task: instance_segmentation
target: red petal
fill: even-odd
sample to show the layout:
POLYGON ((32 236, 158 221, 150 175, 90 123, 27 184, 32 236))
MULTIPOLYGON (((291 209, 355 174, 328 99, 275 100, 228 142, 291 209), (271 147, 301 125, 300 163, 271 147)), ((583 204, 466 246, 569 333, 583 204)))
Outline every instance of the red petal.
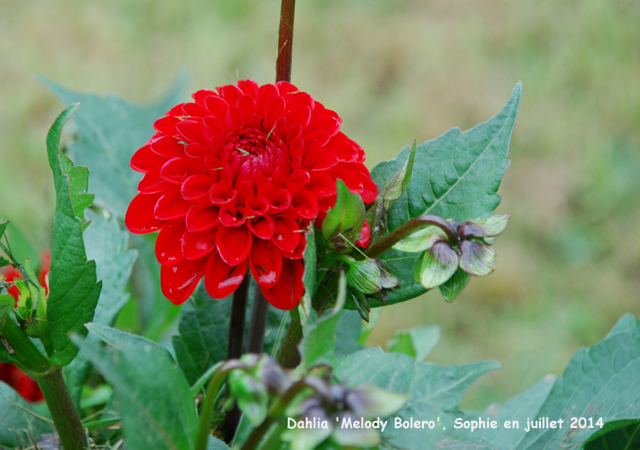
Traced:
POLYGON ((278 280, 282 271, 283 259, 279 251, 271 242, 261 239, 257 239, 253 242, 249 262, 249 267, 254 278, 262 288, 270 288, 274 286, 278 280))
POLYGON ((366 222, 366 219, 363 227, 361 231, 361 238, 355 243, 358 245, 362 247, 366 247, 369 245, 370 239, 370 228, 367 220, 366 222))
POLYGON ((171 266, 167 265, 161 267, 161 285, 163 294, 173 303, 177 305, 184 303, 190 297, 204 273, 206 259, 203 258, 196 261, 192 261, 184 260, 177 264, 171 266))
POLYGON ((327 131, 323 130, 314 130, 304 136, 305 144, 305 149, 309 152, 315 151, 321 148, 327 144, 331 138, 331 135, 327 131))
POLYGON ((334 179, 325 174, 316 172, 311 172, 311 179, 307 187, 316 197, 321 199, 336 195, 337 191, 336 183, 334 179))
POLYGON ((290 310, 296 306, 304 293, 304 286, 303 282, 304 270, 304 265, 302 260, 292 260, 284 259, 283 262, 282 272, 276 285, 271 288, 265 288, 261 287, 261 290, 268 302, 276 308, 284 310, 290 310))
POLYGON ((219 221, 219 207, 209 204, 206 201, 192 206, 187 214, 185 221, 187 229, 191 232, 197 232, 211 229, 218 225, 219 221))
POLYGON ((353 145, 352 141, 339 138, 332 138, 328 144, 327 144, 326 148, 334 153, 341 162, 349 162, 356 161, 359 156, 358 148, 353 145))
POLYGON ((273 218, 269 215, 265 215, 248 220, 247 224, 252 233, 257 237, 266 240, 268 240, 272 238, 275 231, 275 224, 273 218))
POLYGON ((184 139, 190 143, 199 143, 206 144, 207 140, 206 140, 204 135, 203 126, 201 122, 192 120, 183 120, 176 124, 176 128, 179 133, 184 139))
POLYGON ((279 216, 274 219, 275 227, 274 235, 271 240, 274 244, 283 251, 289 253, 294 251, 299 243, 300 235, 298 231, 298 225, 294 219, 288 216, 279 216))
POLYGON ((269 202, 263 197, 257 197, 249 199, 245 204, 245 207, 249 209, 249 215, 257 215, 261 216, 267 213, 269 206, 269 202))
POLYGON ((216 183, 210 191, 210 199, 212 203, 221 206, 231 206, 235 205, 236 195, 237 197, 237 191, 233 189, 228 185, 224 183, 216 183))
POLYGON ((169 136, 174 136, 178 134, 177 132, 176 125, 180 120, 172 116, 165 116, 155 121, 153 127, 159 132, 169 136))
POLYGON ((308 154, 304 160, 303 167, 308 170, 317 171, 321 171, 330 169, 338 165, 339 161, 336 155, 330 151, 323 149, 321 150, 316 150, 308 154))
POLYGON ((262 86, 258 89, 257 96, 257 113, 262 117, 266 117, 267 103, 272 99, 279 95, 278 90, 273 84, 267 84, 262 86))
POLYGON ((183 104, 182 108, 185 116, 193 117, 196 118, 200 118, 206 116, 208 112, 204 108, 197 104, 191 102, 183 104))
POLYGON ((249 123, 252 117, 256 112, 256 102, 251 96, 247 95, 243 95, 238 99, 237 106, 241 113, 243 117, 244 123, 249 123))
POLYGON ((208 257, 205 272, 205 287, 210 296, 217 299, 226 297, 235 291, 237 287, 241 284, 246 274, 247 261, 234 267, 232 267, 225 263, 216 250, 208 257))
POLYGON ((160 169, 149 172, 141 179, 138 185, 138 192, 147 194, 158 193, 162 193, 174 186, 168 182, 160 177, 160 169))
POLYGON ((269 128, 273 127, 278 119, 281 117, 284 112, 285 108, 285 100, 279 96, 275 97, 268 101, 266 108, 266 114, 265 119, 266 123, 269 128))
POLYGON ((155 217, 159 220, 169 220, 181 218, 185 216, 191 207, 192 204, 182 199, 179 189, 173 189, 164 193, 157 202, 154 211, 155 217))
POLYGON ((286 186, 289 191, 292 195, 307 185, 310 180, 310 174, 305 170, 299 169, 292 172, 289 176, 286 181, 286 186))
POLYGON ((197 200, 207 195, 214 183, 213 179, 206 175, 200 174, 189 176, 182 185, 181 190, 182 197, 186 200, 191 201, 197 200))
POLYGON ((159 168, 166 162, 167 158, 157 154, 153 151, 149 145, 145 145, 135 152, 131 159, 130 166, 133 170, 142 173, 147 173, 159 168))
POLYGON ((182 158, 175 158, 168 161, 163 165, 160 171, 160 177, 172 183, 181 184, 189 177, 199 172, 193 164, 191 158, 184 157, 182 158))
POLYGON ((280 95, 283 95, 296 92, 300 90, 295 86, 289 82, 285 81, 279 81, 274 85, 278 88, 280 95))
POLYGON ((219 219, 221 224, 226 227, 236 227, 240 226, 244 224, 246 220, 246 212, 245 208, 241 207, 221 207, 220 212, 219 219))
POLYGON ((293 195, 291 205, 299 216, 306 219, 313 219, 317 216, 319 208, 318 201, 310 190, 303 188, 293 195))
POLYGON ((346 185, 352 193, 360 193, 363 191, 363 187, 362 183, 360 179, 353 171, 348 169, 345 164, 343 164, 338 166, 331 170, 330 176, 335 179, 341 179, 346 185))
POLYGON ((193 143, 188 145, 184 148, 184 153, 188 156, 192 158, 197 158, 209 155, 209 149, 206 145, 197 143, 193 143))
POLYGON ((270 203, 270 213, 274 214, 282 212, 288 209, 290 205, 291 201, 291 195, 289 191, 281 187, 271 194, 269 199, 270 203))
POLYGON ((338 132, 340 128, 342 121, 339 117, 328 114, 323 114, 319 115, 314 115, 311 119, 306 129, 307 133, 316 130, 323 130, 331 136, 335 136, 338 132))
POLYGON ((126 212, 125 221, 126 226, 129 231, 136 234, 142 234, 156 231, 160 228, 163 221, 156 218, 154 214, 154 210, 157 203, 162 194, 138 194, 131 202, 126 212))
POLYGON ((181 249, 182 253, 187 260, 195 260, 204 257, 214 249, 216 244, 216 237, 217 231, 214 227, 214 229, 207 231, 195 233, 188 232, 184 233, 181 249))
POLYGON ((167 158, 184 157, 184 146, 176 141, 174 137, 168 136, 163 136, 151 142, 151 148, 154 152, 167 158))
POLYGON ((155 248, 155 254, 158 261, 161 265, 174 265, 183 260, 183 255, 181 249, 182 238, 186 230, 183 220, 176 220, 164 224, 157 238, 155 248))
POLYGON ((300 259, 304 258, 304 254, 306 247, 306 233, 300 234, 300 239, 298 245, 294 251, 289 253, 282 253, 283 258, 292 259, 300 259))
POLYGON ((205 106, 208 111, 219 120, 223 121, 226 116, 229 105, 225 100, 216 95, 212 95, 205 99, 205 106))
POLYGON ((217 95, 214 91, 210 90, 203 89, 203 90, 196 91, 192 96, 192 97, 197 103, 201 105, 205 105, 206 99, 211 96, 216 96, 217 98, 217 95))
POLYGON ((288 111, 286 115, 286 120, 290 127, 298 125, 304 128, 308 125, 311 119, 311 109, 306 105, 293 105, 288 111))
POLYGON ((243 262, 248 255, 251 248, 252 238, 252 234, 246 226, 244 225, 237 227, 220 227, 217 236, 216 243, 221 257, 225 262, 231 266, 235 266, 243 262))
POLYGON ((239 80, 238 82, 238 86, 245 94, 250 95, 255 98, 257 94, 258 89, 258 85, 255 81, 251 80, 247 79, 249 80, 239 80))
POLYGON ((359 163, 345 165, 345 167, 355 173, 361 181, 363 188, 360 194, 364 203, 367 204, 372 203, 377 198, 378 192, 378 186, 374 183, 368 170, 363 164, 359 163))
POLYGON ((226 86, 217 87, 216 89, 222 98, 230 105, 236 105, 239 97, 243 95, 243 93, 237 86, 233 85, 224 85, 226 86))

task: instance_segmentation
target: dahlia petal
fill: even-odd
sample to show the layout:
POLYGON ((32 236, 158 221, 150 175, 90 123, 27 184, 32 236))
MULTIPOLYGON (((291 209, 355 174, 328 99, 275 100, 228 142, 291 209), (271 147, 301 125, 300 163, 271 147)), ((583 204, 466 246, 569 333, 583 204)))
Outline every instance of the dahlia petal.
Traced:
POLYGON ((278 119, 281 117, 284 112, 285 108, 285 101, 282 97, 278 96, 271 99, 267 103, 265 119, 266 123, 269 128, 273 127, 278 119))
MULTIPOLYGON (((302 133, 303 129, 303 126, 299 124, 291 124, 290 122, 286 122, 289 124, 286 139, 286 141, 290 143, 295 139, 300 137, 302 133)), ((290 152, 291 150, 291 143, 290 145, 290 152)))
POLYGON ((205 106, 206 102, 206 99, 211 96, 218 96, 215 92, 211 90, 204 89, 202 90, 196 91, 192 96, 193 100, 202 106, 205 106))
POLYGON ((210 191, 210 199, 213 204, 221 206, 231 206, 235 205, 236 198, 237 194, 236 190, 231 188, 229 184, 223 183, 216 183, 210 191))
POLYGON ((219 222, 219 208, 220 207, 203 202, 192 205, 185 219, 185 222, 187 230, 193 233, 210 229, 216 227, 219 222))
POLYGON ((191 176, 185 180, 181 187, 181 192, 183 199, 190 201, 197 200, 207 195, 214 183, 214 182, 209 176, 202 174, 197 174, 191 176))
POLYGON ((160 193, 155 194, 138 194, 131 202, 127 210, 125 217, 125 225, 130 232, 137 234, 143 234, 157 231, 161 226, 163 221, 156 218, 154 214, 154 209, 159 199, 163 195, 160 193))
POLYGON ((184 115, 184 111, 183 109, 184 103, 179 103, 181 104, 176 105, 169 110, 166 114, 168 116, 182 116, 184 115))
POLYGON ((303 188, 293 195, 291 205, 299 216, 305 219, 314 219, 317 215, 319 208, 318 201, 310 190, 303 188))
POLYGON ((165 116, 155 121, 153 127, 159 132, 169 136, 174 136, 178 134, 176 127, 177 123, 181 121, 175 117, 171 116, 165 116))
POLYGON ((333 168, 329 174, 332 178, 339 179, 343 180, 343 181, 352 193, 361 193, 363 189, 362 183, 359 177, 353 172, 347 168, 346 168, 344 164, 333 168))
POLYGON ((286 216, 279 216, 274 219, 275 225, 274 235, 271 240, 274 244, 277 247, 283 251, 289 253, 294 251, 299 243, 300 235, 298 225, 292 217, 286 216))
POLYGON ((225 262, 231 266, 236 266, 244 261, 247 257, 251 248, 252 238, 252 234, 244 224, 238 227, 220 227, 217 234, 216 244, 221 257, 225 262))
POLYGON ((155 206, 154 213, 157 220, 167 220, 178 219, 186 216, 187 213, 191 207, 191 203, 183 200, 179 189, 171 189, 163 194, 158 200, 155 206))
POLYGON ((228 132, 236 132, 242 129, 243 123, 243 119, 242 114, 239 109, 235 106, 231 106, 228 110, 226 115, 224 125, 225 123, 225 130, 228 132))
POLYGON ((282 253, 283 258, 290 259, 304 259, 304 254, 306 247, 306 233, 302 233, 297 247, 293 251, 289 253, 283 252, 282 253))
POLYGON ((167 158, 184 157, 184 146, 176 142, 175 138, 168 136, 162 136, 150 143, 151 148, 154 152, 167 158))
POLYGON ((286 116, 287 122, 290 127, 297 125, 299 125, 303 128, 307 127, 311 119, 311 111, 310 107, 306 105, 298 104, 299 105, 294 105, 288 109, 286 116))
POLYGON ((158 169, 147 173, 141 180, 138 185, 138 192, 141 193, 148 194, 165 192, 166 191, 173 186, 173 185, 168 182, 160 177, 160 170, 158 169))
POLYGON ((339 161, 335 154, 328 150, 323 149, 314 151, 306 156, 303 163, 303 168, 313 171, 324 171, 332 168, 338 165, 339 161))
POLYGON ((234 267, 227 265, 215 250, 207 259, 205 271, 205 287, 208 293, 212 298, 219 299, 226 297, 235 291, 242 282, 246 274, 247 264, 246 260, 242 263, 234 267))
POLYGON ((366 219, 363 227, 361 231, 361 235, 360 239, 356 242, 357 245, 363 247, 363 248, 368 246, 370 241, 370 227, 367 220, 366 222, 366 219))
POLYGON ((164 224, 157 238, 155 246, 155 252, 156 258, 161 265, 174 265, 183 260, 183 254, 181 250, 181 242, 186 230, 183 220, 174 220, 164 224))
POLYGON ((190 120, 183 120, 176 124, 176 128, 178 132, 184 139, 190 143, 200 143, 205 144, 207 141, 204 134, 203 127, 202 123, 200 121, 190 120))
POLYGON ((310 180, 310 174, 305 170, 300 169, 292 172, 289 176, 286 181, 286 187, 292 195, 301 189, 305 187, 310 180))
POLYGON ((356 161, 359 157, 359 153, 357 148, 352 144, 346 140, 334 138, 327 144, 326 148, 334 153, 341 162, 352 162, 356 161))
POLYGON ((236 105, 238 98, 244 94, 241 89, 234 85, 226 85, 221 87, 217 87, 216 89, 221 97, 230 105, 236 105))
POLYGON ((331 135, 326 131, 321 129, 317 129, 308 133, 304 136, 305 146, 306 152, 313 152, 318 150, 327 144, 331 138, 331 135))
POLYGON ((253 186, 248 182, 242 180, 239 184, 238 182, 236 186, 237 195, 236 200, 236 204, 240 206, 244 206, 248 200, 252 199, 255 195, 253 186))
POLYGON ((205 106, 208 111, 216 118, 222 122, 226 116, 229 106, 227 102, 216 94, 210 96, 205 99, 205 106))
POLYGON ((337 192, 336 183, 334 179, 324 173, 311 172, 310 176, 311 176, 310 182, 308 183, 307 188, 313 193, 316 198, 321 199, 336 195, 337 192))
POLYGON ((254 278, 262 288, 271 288, 276 284, 282 272, 283 260, 279 250, 270 242, 262 239, 256 239, 252 245, 249 261, 249 267, 254 278))
POLYGON ((238 227, 244 224, 246 220, 246 211, 244 207, 222 207, 220 210, 219 219, 221 224, 226 227, 238 227))
POLYGON ((255 81, 251 80, 247 79, 249 80, 239 80, 238 83, 238 87, 246 94, 251 96, 255 98, 256 97, 259 86, 258 85, 255 81))
POLYGON ((323 114, 321 115, 314 115, 311 119, 306 129, 307 132, 311 132, 317 130, 323 130, 327 132, 330 136, 334 136, 339 132, 342 121, 339 117, 335 117, 329 114, 323 114))
POLYGON ((159 168, 166 162, 166 158, 154 152, 150 145, 145 145, 135 152, 131 159, 130 166, 134 171, 141 173, 147 173, 159 168))
POLYGON ((184 148, 184 153, 188 156, 192 158, 198 158, 209 155, 209 149, 207 145, 197 143, 193 143, 188 145, 184 148))
POLYGON ((270 206, 268 200, 263 197, 255 197, 250 199, 245 203, 245 207, 249 210, 249 215, 255 215, 260 216, 265 215, 268 211, 270 206))
POLYGON ((284 96, 286 94, 294 93, 300 90, 295 86, 289 82, 285 81, 279 81, 274 85, 278 88, 280 95, 284 96))
POLYGON ((267 103, 272 99, 279 95, 278 90, 274 85, 270 84, 262 85, 258 90, 256 98, 257 100, 257 113, 262 117, 266 116, 267 107, 267 103))
POLYGON ((350 164, 346 167, 351 170, 357 175, 361 182, 363 187, 362 191, 360 194, 364 203, 367 204, 372 203, 377 198, 378 192, 378 187, 372 179, 370 173, 364 164, 358 163, 353 163, 355 164, 350 164))
POLYGON ((243 95, 238 99, 237 106, 243 117, 244 123, 249 123, 252 117, 256 112, 256 103, 254 99, 249 95, 243 95))
POLYGON ((310 95, 304 92, 297 92, 289 94, 286 99, 287 101, 287 108, 291 109, 296 105, 304 105, 308 107, 312 110, 315 108, 315 103, 316 103, 310 95))
POLYGON ((296 306, 304 293, 304 285, 303 281, 304 271, 304 265, 302 260, 292 260, 284 259, 283 264, 282 273, 278 281, 274 287, 270 288, 263 288, 261 285, 261 290, 268 302, 276 308, 284 310, 290 310, 296 306))
POLYGON ((195 118, 199 118, 203 117, 207 115, 207 111, 201 106, 195 103, 190 102, 183 104, 182 108, 185 116, 193 117, 195 118))
POLYGON ((195 261, 184 260, 174 265, 161 266, 161 286, 163 294, 173 303, 177 305, 184 303, 190 297, 204 273, 206 259, 202 258, 195 261))
POLYGON ((182 240, 181 251, 185 259, 190 260, 196 260, 205 256, 211 252, 216 247, 216 237, 217 231, 215 228, 210 230, 196 233, 185 232, 182 240))
POLYGON ((288 209, 291 203, 291 194, 287 189, 281 188, 276 190, 271 194, 269 198, 270 206, 270 211, 273 215, 284 211, 288 209))
POLYGON ((275 223, 273 218, 269 215, 263 215, 265 216, 260 216, 250 219, 247 224, 251 232, 257 237, 264 240, 269 240, 273 237, 275 230, 275 223))
MULTIPOLYGON (((222 138, 225 134, 224 119, 219 119, 212 116, 208 116, 203 119, 203 129, 206 140, 210 141, 215 138, 222 138)), ((224 116, 226 118, 226 111, 224 116)))
POLYGON ((190 176, 197 174, 198 171, 192 162, 194 162, 192 158, 184 157, 182 158, 175 158, 167 161, 162 167, 160 171, 160 177, 172 183, 181 184, 185 182, 190 176))
POLYGON ((276 121, 273 127, 275 134, 281 138, 285 138, 288 130, 287 123, 286 119, 283 117, 279 117, 276 121))

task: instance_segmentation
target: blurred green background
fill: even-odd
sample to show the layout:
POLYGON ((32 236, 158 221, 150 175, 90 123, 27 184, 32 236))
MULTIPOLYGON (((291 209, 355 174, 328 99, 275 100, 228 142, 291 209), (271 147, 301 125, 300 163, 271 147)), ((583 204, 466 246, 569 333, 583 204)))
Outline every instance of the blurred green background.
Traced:
MULTIPOLYGON (((500 188, 503 200, 498 212, 513 214, 510 226, 497 243, 498 269, 490 278, 475 279, 459 299, 448 306, 436 291, 413 301, 384 309, 369 344, 384 346, 397 330, 431 323, 443 326, 442 340, 428 360, 442 364, 462 364, 488 359, 500 360, 505 367, 482 378, 463 400, 466 408, 484 408, 492 401, 503 401, 550 373, 560 374, 575 350, 599 341, 624 312, 640 313, 640 6, 635 0, 298 0, 296 15, 292 81, 344 117, 343 130, 367 150, 369 167, 391 157, 415 138, 420 142, 436 137, 456 125, 466 129, 498 113, 518 79, 524 82, 524 96, 511 147, 511 165, 500 188)), ((78 91, 117 92, 130 101, 147 102, 165 93, 182 68, 190 70, 189 90, 213 87, 249 77, 261 83, 274 81, 279 2, 275 0, 189 1, 59 0, 52 2, 25 0, 0 4, 0 214, 21 227, 38 248, 47 248, 54 205, 52 183, 45 155, 44 134, 63 106, 31 74, 39 74, 78 91)))

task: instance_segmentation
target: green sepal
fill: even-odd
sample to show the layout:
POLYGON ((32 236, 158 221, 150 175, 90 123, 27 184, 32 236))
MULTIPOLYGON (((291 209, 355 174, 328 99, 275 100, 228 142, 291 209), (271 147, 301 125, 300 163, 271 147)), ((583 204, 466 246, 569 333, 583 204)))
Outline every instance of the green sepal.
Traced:
POLYGON ((447 233, 439 227, 435 226, 428 226, 413 233, 404 239, 394 244, 393 249, 405 252, 414 253, 423 252, 431 248, 434 244, 440 240, 447 239, 447 233))
POLYGON ((435 244, 420 257, 414 267, 414 275, 416 282, 420 283, 425 289, 432 289, 439 286, 447 281, 455 272, 458 267, 459 261, 458 254, 446 242, 440 241, 435 244))
POLYGON ((460 245, 460 268, 469 274, 477 276, 486 276, 493 272, 495 268, 495 264, 496 252, 487 245, 471 240, 465 240, 460 245))
POLYGON ((333 208, 329 209, 325 218, 322 224, 322 233, 330 248, 336 251, 343 252, 350 250, 355 243, 360 239, 360 232, 364 225, 366 214, 364 204, 359 194, 355 194, 351 193, 343 181, 339 179, 336 181, 337 191, 336 201, 333 208), (349 241, 345 243, 345 239, 349 241))
POLYGON ((439 287, 440 292, 445 301, 449 303, 453 302, 461 293, 464 289, 470 280, 471 276, 466 272, 462 269, 458 268, 452 277, 447 281, 441 285, 439 287))
POLYGON ((0 258, 0 268, 10 265, 11 265, 11 262, 3 257, 1 255, 0 258))
POLYGON ((506 228, 511 215, 508 214, 500 214, 496 215, 493 215, 486 219, 482 220, 475 220, 469 221, 462 225, 461 235, 464 238, 469 236, 487 238, 493 238, 501 234, 506 228))
MULTIPOLYGON (((0 220, 0 239, 2 238, 8 226, 9 222, 9 220, 0 220)), ((0 267, 2 267, 1 265, 0 267)))

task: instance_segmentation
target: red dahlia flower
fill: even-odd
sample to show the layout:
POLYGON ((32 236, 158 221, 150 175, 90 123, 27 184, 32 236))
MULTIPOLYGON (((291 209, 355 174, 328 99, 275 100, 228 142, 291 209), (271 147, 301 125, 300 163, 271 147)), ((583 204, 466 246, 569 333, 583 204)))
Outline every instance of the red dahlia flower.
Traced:
POLYGON ((156 256, 161 265, 161 282, 164 295, 177 305, 187 300, 204 275, 207 292, 214 298, 222 298, 233 292, 244 279, 248 267, 268 301, 279 309, 292 309, 303 295, 303 254, 306 243, 305 232, 313 221, 318 226, 336 201, 336 178, 342 179, 351 191, 359 193, 366 204, 376 199, 377 188, 364 164, 363 148, 340 132, 341 117, 289 83, 283 82, 258 86, 254 81, 246 80, 212 90, 201 90, 192 95, 194 102, 178 104, 153 124, 157 132, 131 159, 131 168, 145 174, 139 184, 138 195, 131 201, 125 220, 128 230, 140 234, 160 230, 156 244, 156 256))

